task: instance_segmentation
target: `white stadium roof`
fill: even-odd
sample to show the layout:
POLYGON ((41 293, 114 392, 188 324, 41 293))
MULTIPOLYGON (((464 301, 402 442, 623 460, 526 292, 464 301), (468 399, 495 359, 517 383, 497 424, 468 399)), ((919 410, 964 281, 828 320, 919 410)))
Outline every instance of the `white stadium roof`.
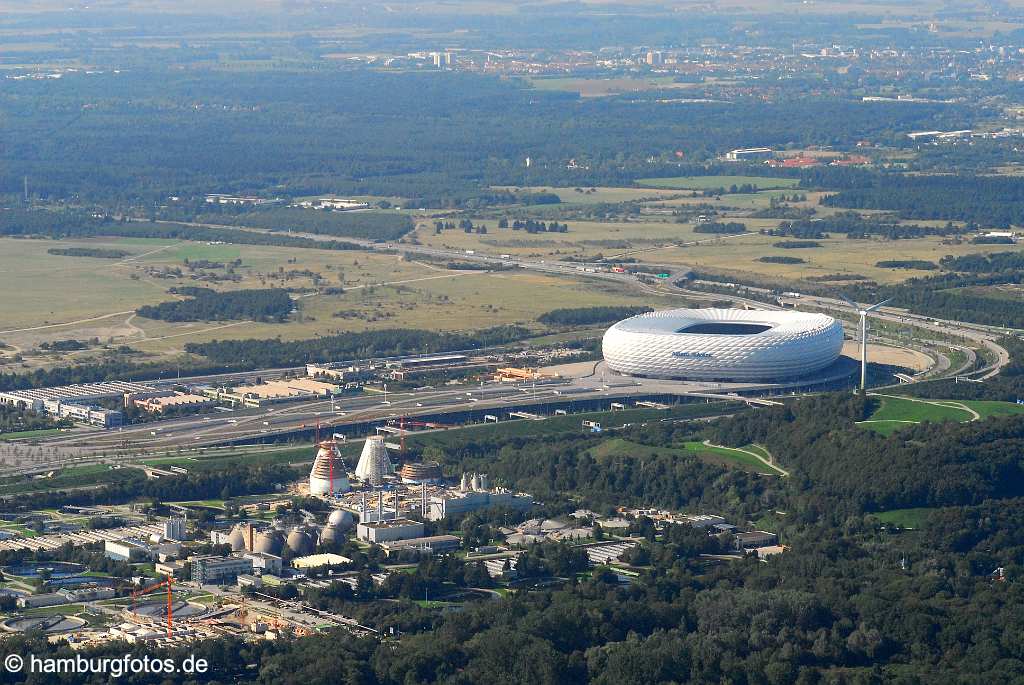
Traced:
POLYGON ((608 329, 603 339, 603 353, 608 367, 623 374, 646 377, 749 382, 784 380, 802 377, 825 368, 835 362, 841 351, 843 340, 843 326, 830 316, 808 312, 728 309, 677 309, 649 313, 623 320, 608 329))

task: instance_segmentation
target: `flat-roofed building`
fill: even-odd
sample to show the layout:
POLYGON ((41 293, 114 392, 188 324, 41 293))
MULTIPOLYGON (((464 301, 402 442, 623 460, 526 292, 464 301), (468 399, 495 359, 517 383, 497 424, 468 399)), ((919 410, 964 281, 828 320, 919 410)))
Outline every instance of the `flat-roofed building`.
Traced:
POLYGON ((396 519, 362 523, 357 525, 357 537, 361 540, 373 543, 380 543, 422 537, 425 529, 424 523, 402 518, 396 519))
POLYGON ((203 393, 214 400, 236 406, 258 407, 269 404, 321 397, 329 397, 342 392, 342 388, 335 384, 323 382, 308 378, 276 380, 261 384, 240 386, 232 388, 204 388, 203 393))
POLYGON ((191 559, 191 580, 199 585, 235 583, 239 575, 252 574, 253 564, 251 559, 244 557, 235 557, 202 556, 191 559))
POLYGON ((442 554, 457 550, 461 547, 462 539, 454 535, 436 535, 383 542, 381 546, 387 553, 409 550, 417 550, 432 554, 442 554))
POLYGON ((156 556, 156 551, 152 546, 140 540, 134 539, 127 539, 123 540, 104 540, 104 552, 107 557, 113 560, 132 562, 153 560, 156 556))
POLYGON ((748 532, 734 533, 734 542, 737 550, 746 550, 755 549, 763 547, 773 546, 777 544, 778 538, 775 533, 763 531, 752 531, 748 532))
POLYGON ((209 397, 188 393, 173 393, 172 395, 134 400, 133 405, 145 411, 155 413, 162 413, 167 410, 185 407, 198 409, 215 405, 215 401, 209 397))
POLYGON ((253 571, 262 574, 280 575, 283 568, 283 559, 279 556, 267 553, 259 552, 244 553, 244 557, 250 559, 252 563, 253 571))
POLYGON ((449 495, 432 496, 429 501, 426 519, 436 521, 450 515, 459 514, 486 508, 507 508, 519 510, 529 509, 533 503, 533 499, 530 495, 514 493, 502 490, 480 491, 456 492, 449 495))
POLYGON ((145 384, 121 381, 104 382, 0 392, 0 404, 17 405, 38 410, 43 408, 43 403, 47 401, 59 401, 71 404, 88 404, 107 399, 122 399, 126 393, 155 392, 155 387, 145 384))

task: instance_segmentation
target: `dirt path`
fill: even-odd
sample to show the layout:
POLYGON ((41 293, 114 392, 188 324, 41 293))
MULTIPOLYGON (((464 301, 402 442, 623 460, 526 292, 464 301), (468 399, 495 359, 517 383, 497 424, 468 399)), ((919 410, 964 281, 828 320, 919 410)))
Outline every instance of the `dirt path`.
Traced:
POLYGON ((0 331, 0 335, 14 333, 28 332, 88 323, 98 321, 117 316, 134 314, 134 310, 127 310, 129 311, 116 312, 89 318, 53 324, 49 324, 25 328, 0 331))
MULTIPOLYGON (((932 405, 958 409, 963 411, 971 416, 970 422, 981 420, 981 416, 978 412, 963 404, 953 400, 926 400, 917 398, 876 393, 869 393, 870 396, 881 397, 918 402, 932 405)), ((921 423, 917 421, 902 421, 909 423, 921 423)), ((865 423, 870 421, 862 421, 861 423, 865 423)))
MULTIPOLYGON (((766 466, 780 474, 782 476, 787 477, 791 474, 787 470, 783 469, 764 457, 763 455, 753 451, 741 448, 728 447, 720 445, 716 445, 705 439, 703 443, 705 446, 734 451, 743 453, 753 457, 766 466)), ((769 451, 765 450, 766 454, 769 451)))

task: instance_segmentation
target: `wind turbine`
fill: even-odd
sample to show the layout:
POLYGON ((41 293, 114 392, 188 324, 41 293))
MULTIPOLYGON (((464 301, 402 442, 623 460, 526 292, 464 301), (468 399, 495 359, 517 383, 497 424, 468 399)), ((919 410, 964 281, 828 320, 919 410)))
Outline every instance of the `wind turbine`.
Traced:
POLYGON ((890 298, 876 304, 863 308, 844 297, 839 297, 859 313, 859 320, 861 344, 861 381, 860 386, 862 392, 866 392, 867 358, 867 314, 878 309, 892 300, 894 298, 890 298))

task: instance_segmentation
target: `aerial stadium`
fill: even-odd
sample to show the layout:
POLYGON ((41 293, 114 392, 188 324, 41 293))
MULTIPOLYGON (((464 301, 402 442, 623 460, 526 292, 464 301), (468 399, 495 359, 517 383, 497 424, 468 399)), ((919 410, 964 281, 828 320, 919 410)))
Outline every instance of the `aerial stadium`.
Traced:
POLYGON ((603 338, 603 355, 608 368, 621 374, 646 378, 735 382, 779 382, 804 377, 831 366, 840 355, 844 337, 842 323, 824 314, 791 311, 770 311, 708 308, 664 310, 635 316, 619 322, 607 330, 603 338))

